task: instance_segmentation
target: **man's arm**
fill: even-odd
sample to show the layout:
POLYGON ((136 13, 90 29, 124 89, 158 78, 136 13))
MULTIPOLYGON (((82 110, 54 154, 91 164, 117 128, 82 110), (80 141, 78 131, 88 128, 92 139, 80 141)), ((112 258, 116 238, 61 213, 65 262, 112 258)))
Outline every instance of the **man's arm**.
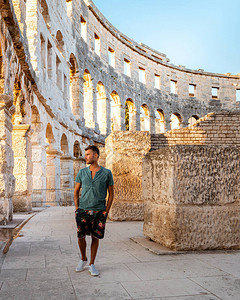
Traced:
POLYGON ((81 183, 76 182, 75 188, 74 191, 74 199, 75 209, 77 210, 79 206, 79 192, 81 187, 81 183))
POLYGON ((114 186, 112 185, 110 186, 108 186, 108 199, 107 204, 106 211, 108 214, 111 207, 113 201, 114 195, 114 186))

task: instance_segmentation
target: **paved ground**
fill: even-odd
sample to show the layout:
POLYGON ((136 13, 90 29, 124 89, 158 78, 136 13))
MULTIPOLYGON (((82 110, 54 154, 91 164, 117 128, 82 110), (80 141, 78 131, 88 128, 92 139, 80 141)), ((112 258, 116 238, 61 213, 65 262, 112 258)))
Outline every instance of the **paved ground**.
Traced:
POLYGON ((130 240, 130 237, 142 236, 142 222, 108 222, 105 240, 100 242, 99 254, 95 263, 101 273, 100 277, 91 277, 87 269, 78 274, 74 270, 80 258, 77 242, 73 207, 55 207, 46 209, 35 216, 24 226, 19 237, 15 239, 8 253, 1 258, 0 289, 0 299, 19 299, 23 300, 42 299, 62 299, 66 300, 77 299, 153 299, 176 300, 214 300, 218 299, 229 300, 240 300, 240 252, 220 252, 172 255, 157 255, 145 249, 141 246, 130 240))

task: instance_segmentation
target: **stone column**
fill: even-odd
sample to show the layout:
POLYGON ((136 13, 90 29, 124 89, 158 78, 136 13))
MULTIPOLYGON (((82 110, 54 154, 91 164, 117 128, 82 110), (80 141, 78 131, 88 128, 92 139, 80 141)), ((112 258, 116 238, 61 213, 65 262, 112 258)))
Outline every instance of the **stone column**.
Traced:
POLYGON ((13 125, 13 131, 12 138, 13 142, 14 160, 14 166, 13 173, 16 178, 16 188, 15 193, 13 197, 13 207, 14 211, 32 211, 32 201, 31 197, 32 189, 32 150, 30 138, 31 134, 30 133, 30 124, 20 124, 18 125, 13 125))
POLYGON ((171 130, 171 123, 170 116, 166 115, 168 116, 165 116, 165 132, 166 132, 170 130, 171 130))
MULTIPOLYGON (((113 107, 112 108, 113 112, 112 111, 113 119, 113 130, 115 131, 124 130, 125 128, 122 128, 121 123, 123 122, 121 122, 122 120, 125 121, 123 116, 123 118, 121 118, 121 106, 122 108, 121 104, 115 104, 111 106, 113 107)), ((125 127, 125 124, 123 124, 124 126, 125 127)))
POLYGON ((73 192, 72 190, 74 186, 74 162, 75 158, 74 157, 65 155, 60 158, 61 174, 61 186, 60 205, 69 205, 73 204, 73 192))
POLYGON ((127 131, 114 131, 106 139, 105 149, 106 155, 106 167, 112 170, 114 180, 115 192, 114 201, 109 216, 112 220, 143 220, 143 215, 144 205, 142 197, 142 160, 145 154, 148 153, 151 147, 151 138, 149 132, 143 131, 137 131, 133 132, 127 131))
POLYGON ((80 114, 81 110, 80 99, 80 80, 78 72, 77 75, 73 76, 70 80, 70 96, 71 102, 72 112, 77 119, 81 119, 82 116, 80 114))
POLYGON ((46 195, 46 204, 51 205, 56 205, 59 203, 60 199, 60 170, 60 155, 63 154, 56 149, 55 149, 50 146, 49 146, 46 151, 47 156, 46 173, 46 188, 47 186, 46 195))
POLYGON ((45 202, 46 194, 46 164, 46 151, 45 147, 41 146, 36 142, 32 144, 32 153, 33 173, 33 177, 32 175, 33 181, 32 202, 32 206, 37 206, 41 205, 45 202))
POLYGON ((155 121, 155 117, 154 112, 152 115, 151 113, 149 117, 150 127, 150 132, 151 134, 155 134, 156 133, 156 129, 155 124, 156 126, 155 121))
MULTIPOLYGON (((96 100, 97 104, 97 115, 98 127, 100 131, 101 134, 106 135, 107 129, 107 103, 106 97, 104 97, 96 100)), ((94 100, 95 102, 95 99, 94 100)), ((110 119, 110 116, 109 117, 110 119)))
POLYGON ((13 174, 14 158, 12 147, 12 131, 13 127, 11 121, 12 115, 16 109, 13 105, 13 100, 10 96, 6 95, 0 95, 0 171, 1 169, 0 178, 0 224, 5 225, 12 220, 12 215, 13 211, 12 200, 15 188, 15 178, 13 174))
POLYGON ((120 129, 118 130, 124 131, 126 130, 125 121, 125 105, 123 105, 121 104, 119 108, 120 110, 120 129))

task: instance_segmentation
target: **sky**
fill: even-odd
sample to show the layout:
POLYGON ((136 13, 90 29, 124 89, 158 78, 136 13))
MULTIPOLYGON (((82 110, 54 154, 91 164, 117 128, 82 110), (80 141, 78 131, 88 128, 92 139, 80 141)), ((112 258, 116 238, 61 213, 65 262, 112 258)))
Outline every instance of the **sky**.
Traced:
POLYGON ((110 23, 127 36, 139 43, 143 43, 158 51, 167 55, 171 63, 178 65, 183 65, 193 70, 202 69, 208 72, 219 73, 230 73, 235 74, 240 73, 240 0, 133 0, 92 0, 97 7, 110 22, 110 23))

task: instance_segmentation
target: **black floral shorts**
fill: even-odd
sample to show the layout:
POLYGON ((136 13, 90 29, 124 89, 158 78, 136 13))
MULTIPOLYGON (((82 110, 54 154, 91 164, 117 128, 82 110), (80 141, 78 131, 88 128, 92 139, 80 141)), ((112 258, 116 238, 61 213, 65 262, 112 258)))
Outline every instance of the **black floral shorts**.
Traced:
POLYGON ((107 212, 105 211, 98 211, 86 210, 78 208, 75 213, 76 217, 77 229, 78 238, 82 238, 86 236, 87 235, 91 235, 101 240, 104 236, 106 219, 107 219, 107 212))

